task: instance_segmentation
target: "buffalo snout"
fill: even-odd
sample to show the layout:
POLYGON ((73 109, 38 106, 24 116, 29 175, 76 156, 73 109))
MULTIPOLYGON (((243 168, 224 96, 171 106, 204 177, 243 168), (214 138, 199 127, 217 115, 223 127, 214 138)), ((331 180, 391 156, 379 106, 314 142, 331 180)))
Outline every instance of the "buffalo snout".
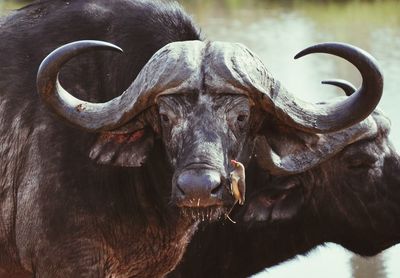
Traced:
POLYGON ((210 169, 189 169, 180 173, 176 180, 176 189, 175 193, 178 206, 185 207, 196 207, 217 206, 222 204, 223 183, 221 175, 218 171, 210 169))

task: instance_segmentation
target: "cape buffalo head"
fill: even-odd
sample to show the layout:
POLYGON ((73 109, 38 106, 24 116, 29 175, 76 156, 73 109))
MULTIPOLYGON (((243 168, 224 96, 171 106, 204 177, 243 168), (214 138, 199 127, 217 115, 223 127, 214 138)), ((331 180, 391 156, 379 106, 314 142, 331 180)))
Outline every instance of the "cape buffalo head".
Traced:
POLYGON ((301 171, 318 163, 318 159, 332 155, 356 138, 363 137, 367 130, 355 130, 348 137, 337 138, 333 135, 324 137, 327 141, 310 146, 304 141, 302 156, 291 156, 290 142, 286 141, 272 145, 268 142, 268 130, 263 127, 272 122, 314 135, 330 133, 350 127, 368 117, 379 101, 382 91, 382 77, 372 57, 359 49, 345 44, 329 43, 314 46, 302 51, 296 57, 318 52, 327 53, 342 57, 355 65, 363 76, 362 87, 349 97, 335 102, 314 104, 302 102, 287 92, 270 74, 262 63, 250 50, 240 44, 217 42, 187 41, 170 43, 155 53, 126 91, 121 95, 105 103, 91 103, 76 98, 63 89, 58 80, 58 74, 63 64, 80 53, 97 49, 121 50, 114 45, 97 41, 79 41, 62 46, 54 51, 42 63, 38 74, 37 87, 44 101, 59 115, 67 121, 87 131, 103 133, 89 155, 98 162, 123 166, 138 167, 144 163, 152 146, 154 136, 162 139, 172 178, 172 202, 181 207, 225 207, 233 203, 229 188, 229 174, 232 170, 229 162, 232 158, 247 164, 253 154, 260 156, 260 161, 267 171, 275 172, 288 169, 292 172, 301 171), (116 147, 105 146, 111 136, 120 138, 116 147))

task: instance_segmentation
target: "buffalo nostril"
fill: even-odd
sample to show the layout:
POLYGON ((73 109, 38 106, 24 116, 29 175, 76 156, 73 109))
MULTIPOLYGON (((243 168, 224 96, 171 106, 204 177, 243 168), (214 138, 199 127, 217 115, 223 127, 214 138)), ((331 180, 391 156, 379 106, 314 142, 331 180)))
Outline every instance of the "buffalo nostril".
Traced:
POLYGON ((178 180, 177 187, 177 188, 179 192, 183 197, 185 194, 184 190, 181 188, 179 181, 178 180))
POLYGON ((211 190, 211 194, 214 195, 216 195, 220 189, 222 185, 222 183, 218 183, 220 184, 215 187, 215 188, 211 190))

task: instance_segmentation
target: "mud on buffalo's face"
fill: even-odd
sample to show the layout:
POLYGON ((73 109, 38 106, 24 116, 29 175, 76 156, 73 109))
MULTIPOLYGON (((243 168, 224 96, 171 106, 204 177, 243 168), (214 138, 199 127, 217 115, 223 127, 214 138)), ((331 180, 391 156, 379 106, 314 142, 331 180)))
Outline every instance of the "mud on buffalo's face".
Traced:
POLYGON ((172 200, 180 207, 210 207, 231 205, 234 200, 230 194, 228 174, 232 170, 227 163, 232 159, 237 159, 245 164, 253 154, 257 156, 257 160, 263 170, 274 175, 282 175, 304 172, 343 149, 348 144, 366 136, 371 129, 368 115, 373 111, 380 99, 383 85, 382 76, 373 58, 368 54, 353 46, 337 43, 319 44, 303 50, 296 57, 318 52, 332 54, 344 58, 357 67, 363 78, 362 86, 347 98, 327 103, 305 103, 287 92, 271 75, 260 60, 247 48, 239 44, 216 42, 188 41, 170 43, 155 53, 126 91, 121 95, 105 103, 90 103, 75 98, 59 85, 58 74, 62 65, 80 53, 95 49, 121 50, 114 45, 97 41, 79 41, 62 46, 51 53, 42 63, 39 69, 37 83, 39 93, 47 105, 65 120, 87 131, 101 133, 100 142, 92 151, 90 156, 100 162, 122 166, 139 167, 145 162, 154 141, 152 135, 161 136, 172 173, 172 200), (109 151, 102 157, 104 141, 108 143, 107 136, 123 136, 116 149, 121 153, 110 155, 109 151), (273 134, 288 133, 308 134, 303 138, 288 136, 284 141, 273 134), (271 126, 277 127, 281 132, 275 132, 271 126), (305 138, 313 138, 311 144, 305 138), (345 129, 349 130, 343 133, 336 133, 345 129))

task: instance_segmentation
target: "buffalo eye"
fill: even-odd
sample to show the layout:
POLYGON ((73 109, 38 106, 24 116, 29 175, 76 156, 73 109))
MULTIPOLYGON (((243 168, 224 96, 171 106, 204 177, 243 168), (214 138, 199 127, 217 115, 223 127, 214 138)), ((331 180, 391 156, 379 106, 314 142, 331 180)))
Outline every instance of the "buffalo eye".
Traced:
POLYGON ((372 161, 352 160, 354 161, 349 162, 349 166, 347 166, 351 169, 362 169, 371 168, 374 164, 374 162, 372 161))
POLYGON ((238 115, 237 120, 239 122, 244 122, 247 118, 249 116, 242 114, 240 115, 238 115))
POLYGON ((165 114, 161 114, 161 118, 162 122, 166 123, 170 123, 168 122, 170 121, 168 116, 165 114))
POLYGON ((373 155, 365 154, 359 154, 356 156, 352 156, 347 158, 347 163, 349 168, 352 169, 356 170, 359 169, 366 169, 374 167, 378 159, 378 157, 373 155))
POLYGON ((236 125, 241 129, 245 128, 247 124, 248 120, 248 114, 244 112, 245 113, 241 112, 243 113, 239 113, 236 117, 236 125))

